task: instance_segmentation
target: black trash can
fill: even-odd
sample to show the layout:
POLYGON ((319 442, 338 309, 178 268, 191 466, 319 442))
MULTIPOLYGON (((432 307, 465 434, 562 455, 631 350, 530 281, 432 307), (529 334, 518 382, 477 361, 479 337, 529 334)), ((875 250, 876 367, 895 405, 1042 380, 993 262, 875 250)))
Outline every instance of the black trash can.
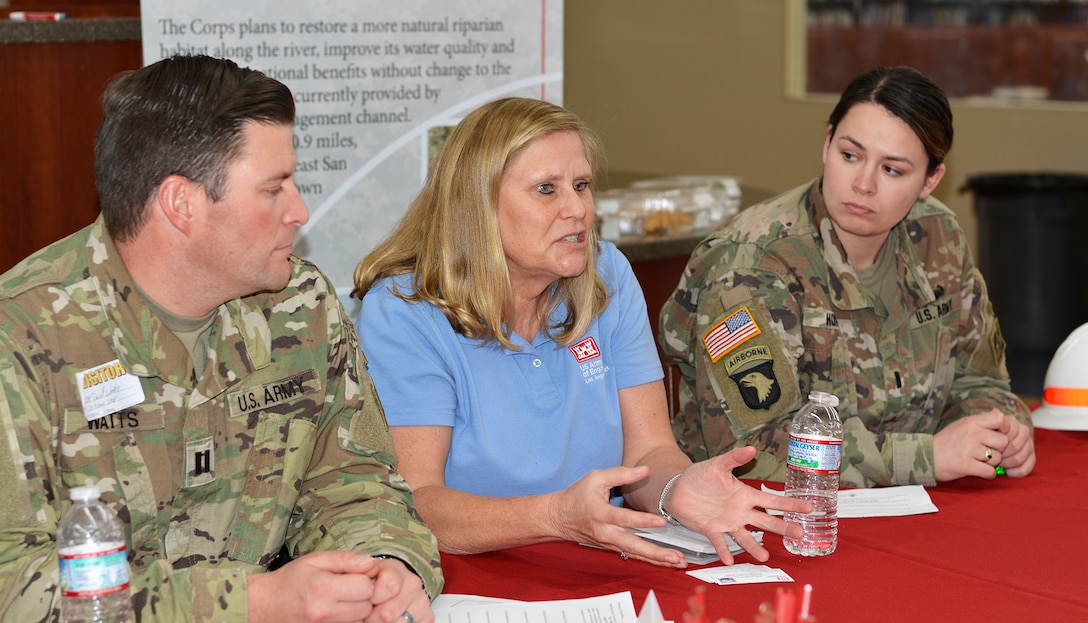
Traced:
POLYGON ((1057 173, 998 173, 971 176, 963 190, 973 190, 979 230, 979 267, 987 283, 990 296, 1007 344, 1008 366, 1013 391, 1022 395, 1041 396, 1047 367, 1055 351, 1073 329, 1088 321, 1088 175, 1057 173))

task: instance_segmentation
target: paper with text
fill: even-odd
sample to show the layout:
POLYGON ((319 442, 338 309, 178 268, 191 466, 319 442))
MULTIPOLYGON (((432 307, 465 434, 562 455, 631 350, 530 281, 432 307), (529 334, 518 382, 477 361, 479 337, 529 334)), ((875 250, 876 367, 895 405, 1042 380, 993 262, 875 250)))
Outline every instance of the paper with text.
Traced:
MULTIPOLYGON (((694 564, 706 564, 719 559, 715 549, 706 536, 682 526, 670 524, 662 528, 633 528, 628 530, 642 537, 663 546, 678 550, 684 554, 687 561, 694 564)), ((745 551, 729 535, 725 536, 731 554, 736 555, 745 551)), ((762 544, 763 540, 763 531, 750 531, 750 534, 757 543, 762 544)))
POLYGON ((630 591, 582 599, 535 601, 525 601, 491 598, 471 595, 451 594, 440 594, 432 603, 436 623, 635 623, 637 619, 630 591))
MULTIPOLYGON (((853 518, 914 515, 939 512, 924 487, 919 484, 867 489, 844 489, 839 491, 837 518, 853 518)), ((783 491, 772 489, 763 484, 762 490, 773 494, 784 495, 783 491)), ((782 514, 778 511, 767 511, 773 514, 782 514)))
POLYGON ((686 574, 708 583, 721 585, 778 582, 794 582, 793 578, 780 569, 748 563, 701 569, 689 571, 686 574))

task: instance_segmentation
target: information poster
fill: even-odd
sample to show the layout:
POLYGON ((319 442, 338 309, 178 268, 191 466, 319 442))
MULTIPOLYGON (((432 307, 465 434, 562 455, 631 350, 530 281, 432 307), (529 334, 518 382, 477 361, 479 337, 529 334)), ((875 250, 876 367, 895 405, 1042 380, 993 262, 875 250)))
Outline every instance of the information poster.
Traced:
POLYGON ((281 80, 293 90, 297 108, 294 138, 298 162, 295 181, 310 211, 310 220, 300 231, 294 252, 318 264, 333 280, 350 314, 359 304, 348 297, 354 265, 387 234, 420 189, 430 160, 452 126, 471 110, 488 101, 507 96, 535 97, 562 104, 562 0, 407 0, 399 3, 385 0, 270 0, 239 3, 217 0, 141 0, 143 55, 145 65, 176 54, 203 54, 230 59, 281 80))

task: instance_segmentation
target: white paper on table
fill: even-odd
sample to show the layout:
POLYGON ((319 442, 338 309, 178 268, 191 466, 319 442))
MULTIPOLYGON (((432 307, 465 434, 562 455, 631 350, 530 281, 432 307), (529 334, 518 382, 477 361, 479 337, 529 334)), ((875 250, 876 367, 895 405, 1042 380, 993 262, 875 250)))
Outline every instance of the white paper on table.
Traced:
MULTIPOLYGON (((663 546, 678 550, 684 554, 687 561, 694 564, 706 564, 719 559, 715 549, 706 536, 682 526, 670 524, 662 528, 634 528, 628 529, 635 534, 663 546)), ((731 554, 736 555, 745 550, 726 533, 725 537, 731 554)), ((763 540, 763 531, 749 531, 756 542, 762 544, 763 540)))
POLYGON ((441 594, 432 603, 436 623, 552 623, 566 621, 592 621, 596 623, 635 623, 637 619, 630 591, 582 599, 534 601, 523 601, 457 594, 441 594))
POLYGON ((794 582, 793 578, 780 569, 747 563, 700 569, 685 572, 689 575, 708 583, 720 585, 742 584, 776 582, 794 582))
MULTIPOLYGON (((938 512, 938 508, 932 502, 925 488, 920 485, 905 485, 878 488, 858 489, 843 489, 838 492, 837 518, 852 518, 913 515, 938 512)), ((764 483, 761 490, 778 495, 784 495, 784 491, 771 489, 764 483)), ((768 513, 782 515, 781 511, 769 511, 768 513)))

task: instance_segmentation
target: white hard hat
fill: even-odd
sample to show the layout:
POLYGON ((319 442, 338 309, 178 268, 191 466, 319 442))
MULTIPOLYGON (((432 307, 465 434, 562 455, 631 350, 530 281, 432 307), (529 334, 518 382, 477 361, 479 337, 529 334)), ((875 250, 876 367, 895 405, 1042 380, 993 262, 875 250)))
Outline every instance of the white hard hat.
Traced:
POLYGON ((1033 424, 1037 427, 1062 430, 1088 430, 1088 322, 1077 328, 1064 340, 1055 353, 1050 363, 1045 376, 1043 396, 1043 405, 1032 413, 1033 424))

